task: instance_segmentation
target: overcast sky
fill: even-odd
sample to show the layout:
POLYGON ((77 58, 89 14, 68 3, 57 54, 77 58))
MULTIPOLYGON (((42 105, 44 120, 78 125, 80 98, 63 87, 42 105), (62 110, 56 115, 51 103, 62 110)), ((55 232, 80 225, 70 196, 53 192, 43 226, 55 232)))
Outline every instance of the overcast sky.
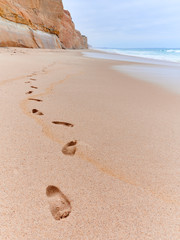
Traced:
POLYGON ((169 47, 180 48, 180 0, 63 0, 64 8, 70 11, 77 29, 82 31, 80 32, 88 37, 89 44, 95 47, 123 47, 127 48, 136 47, 169 47))

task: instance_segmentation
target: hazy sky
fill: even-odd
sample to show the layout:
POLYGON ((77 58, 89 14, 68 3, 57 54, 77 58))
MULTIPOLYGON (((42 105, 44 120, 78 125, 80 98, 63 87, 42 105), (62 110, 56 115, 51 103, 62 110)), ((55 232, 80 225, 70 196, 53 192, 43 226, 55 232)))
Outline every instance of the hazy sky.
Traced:
POLYGON ((77 29, 80 30, 82 34, 87 35, 89 44, 95 47, 172 47, 176 48, 180 47, 180 0, 63 0, 64 8, 70 10, 72 17, 77 29))

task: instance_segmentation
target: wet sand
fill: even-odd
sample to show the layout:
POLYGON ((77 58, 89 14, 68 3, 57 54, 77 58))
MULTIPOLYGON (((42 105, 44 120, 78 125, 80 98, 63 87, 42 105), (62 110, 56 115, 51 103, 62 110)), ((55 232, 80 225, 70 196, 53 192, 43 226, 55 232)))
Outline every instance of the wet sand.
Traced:
POLYGON ((108 60, 88 58, 82 55, 81 51, 65 50, 0 49, 0 112, 0 141, 1 181, 0 222, 1 226, 0 239, 21 240, 21 239, 52 240, 66 239, 109 240, 179 240, 180 234, 180 191, 179 186, 180 178, 179 165, 180 147, 180 96, 162 87, 152 83, 138 80, 138 76, 131 76, 124 72, 118 72, 113 69, 113 65, 123 65, 124 62, 108 60))

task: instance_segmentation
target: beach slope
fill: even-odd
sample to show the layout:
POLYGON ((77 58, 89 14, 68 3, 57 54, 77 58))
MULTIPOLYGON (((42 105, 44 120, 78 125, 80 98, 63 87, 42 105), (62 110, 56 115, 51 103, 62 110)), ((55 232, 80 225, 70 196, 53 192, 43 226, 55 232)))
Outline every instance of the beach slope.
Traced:
MULTIPOLYGON (((136 240, 179 240, 180 198, 179 184, 180 128, 180 95, 171 92, 155 84, 138 80, 138 78, 113 70, 114 61, 108 60, 88 58, 82 55, 81 51, 63 50, 12 49, 0 49, 0 67, 1 71, 0 82, 0 162, 1 166, 0 183, 1 192, 0 211, 0 222, 1 226, 0 239, 21 240, 28 239, 45 240, 77 240, 136 240)), ((116 65, 123 65, 123 62, 117 61, 116 65)))

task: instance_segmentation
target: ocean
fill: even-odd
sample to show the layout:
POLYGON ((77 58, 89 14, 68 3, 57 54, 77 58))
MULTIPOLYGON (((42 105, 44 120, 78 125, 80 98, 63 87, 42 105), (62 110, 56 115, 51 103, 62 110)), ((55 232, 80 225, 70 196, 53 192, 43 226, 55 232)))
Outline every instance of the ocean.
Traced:
POLYGON ((178 48, 134 48, 128 49, 130 48, 125 49, 119 48, 95 48, 98 50, 105 52, 119 54, 127 56, 131 56, 149 59, 153 59, 165 61, 176 62, 180 63, 180 48, 176 49, 178 48))

